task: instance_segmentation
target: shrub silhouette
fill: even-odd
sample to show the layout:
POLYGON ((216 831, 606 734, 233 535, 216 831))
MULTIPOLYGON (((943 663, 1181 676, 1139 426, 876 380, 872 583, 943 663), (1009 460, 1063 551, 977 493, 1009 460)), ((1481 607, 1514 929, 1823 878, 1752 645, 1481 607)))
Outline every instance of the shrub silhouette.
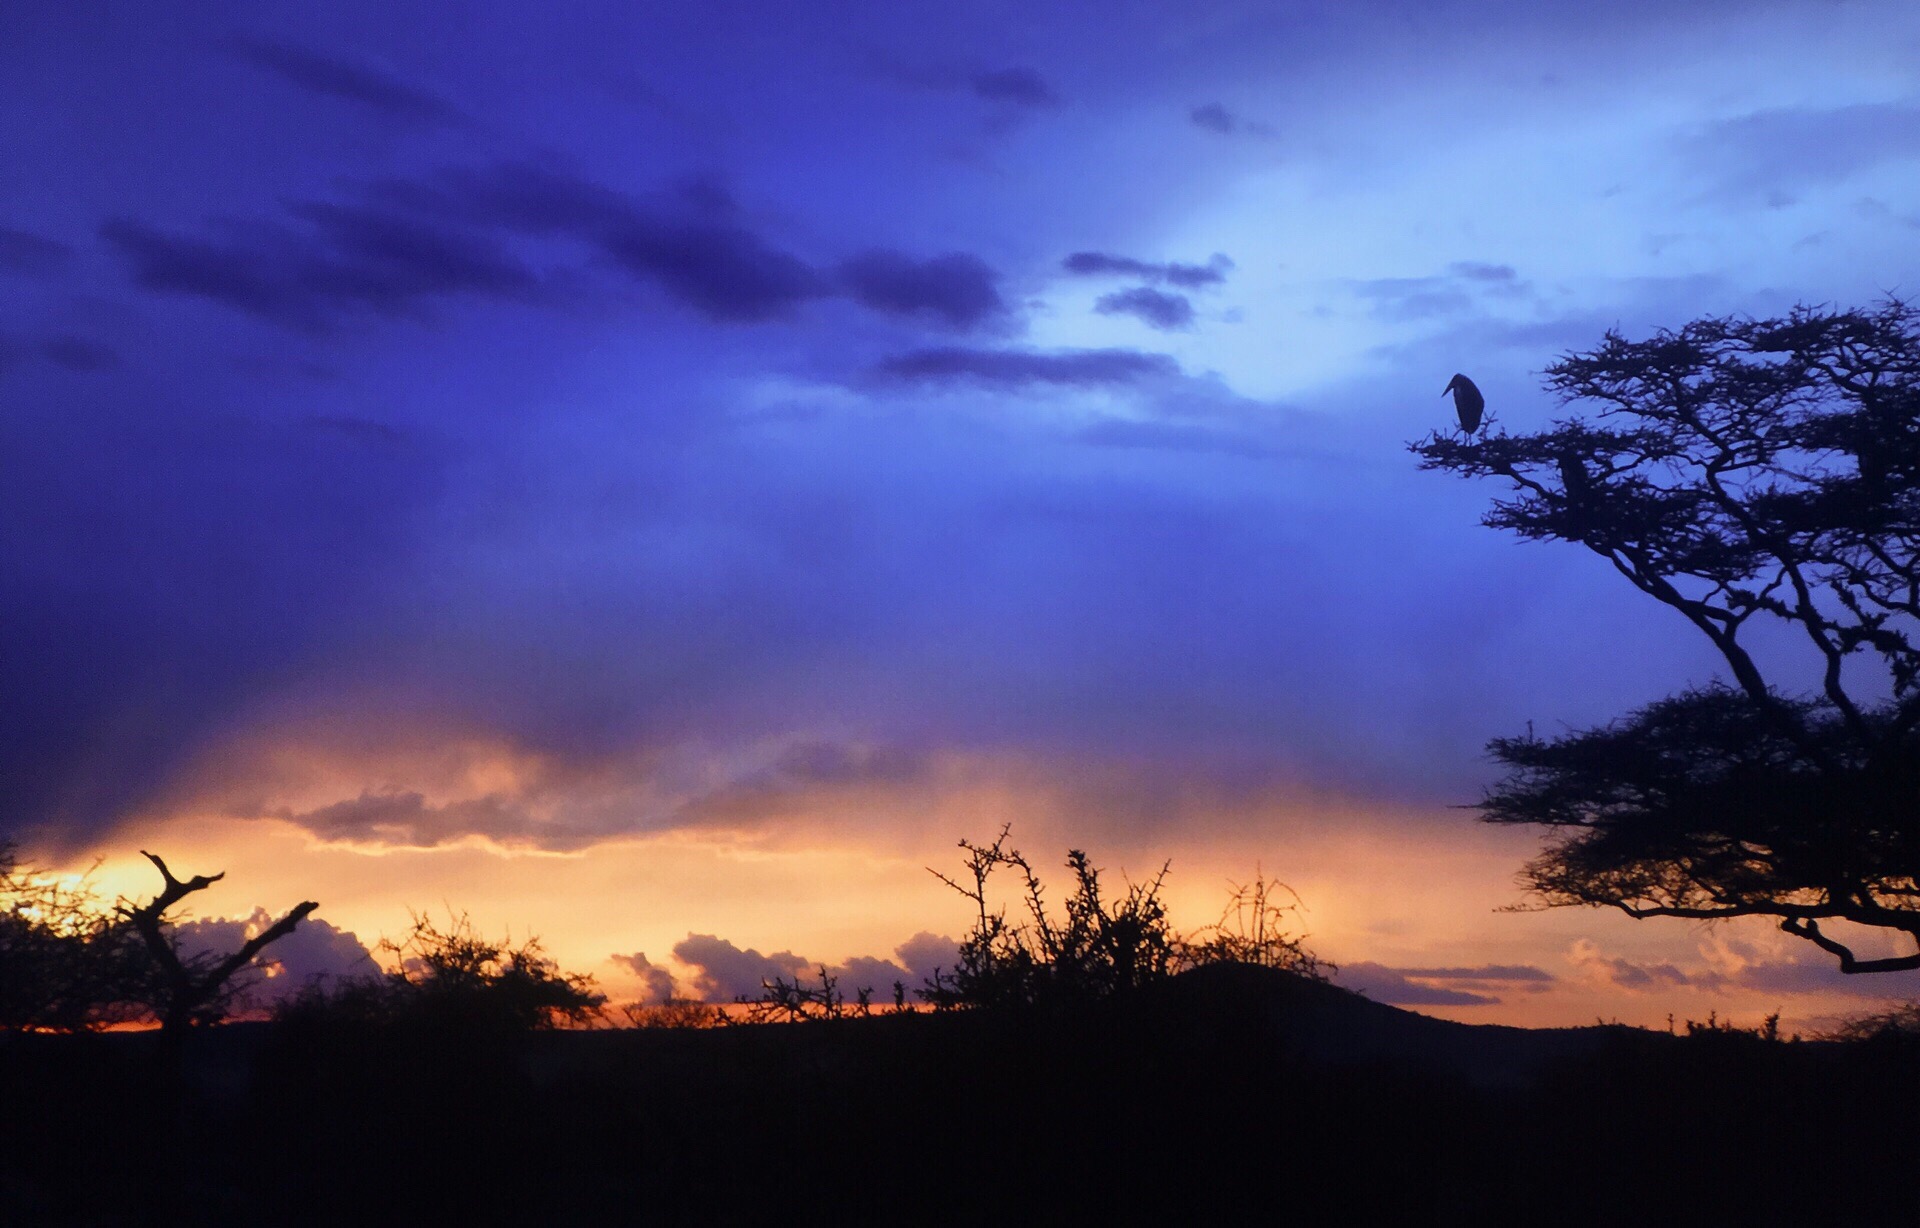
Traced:
POLYGON ((626 1004, 617 1009, 630 1028, 648 1030, 694 1030, 722 1026, 730 1021, 723 1008, 714 1004, 688 998, 671 997, 659 1004, 626 1004))
POLYGON ((836 977, 823 964, 818 967, 818 988, 796 976, 791 980, 778 976, 763 981, 760 997, 744 1002, 747 1008, 745 1019, 749 1022, 794 1022, 811 1019, 840 1019, 856 1013, 865 1017, 871 1013, 871 987, 857 988, 855 1005, 849 1009, 836 977))
POLYGON ((1219 921, 1185 937, 1172 927, 1160 894, 1170 862, 1144 883, 1129 883, 1121 897, 1109 899, 1103 892, 1099 872, 1083 850, 1070 850, 1065 863, 1074 880, 1060 919, 1048 913, 1043 885, 1027 858, 1009 845, 1010 825, 1004 825, 991 845, 959 841, 967 855, 963 879, 930 871, 975 905, 976 916, 951 972, 940 969, 918 995, 937 1008, 1069 1005, 1130 993, 1188 968, 1211 963, 1249 963, 1324 979, 1321 963, 1284 924, 1299 904, 1278 902, 1289 889, 1259 873, 1247 884, 1236 886, 1219 921), (991 908, 989 883, 997 872, 1010 869, 1019 874, 1023 919, 1009 920, 1006 908, 991 908))
POLYGON ((1234 884, 1220 920, 1195 932, 1180 944, 1181 963, 1188 967, 1219 963, 1236 963, 1275 968, 1323 981, 1338 968, 1321 960, 1304 945, 1305 935, 1294 935, 1286 923, 1303 907, 1297 895, 1288 887, 1256 870, 1255 878, 1244 884, 1234 884), (1291 902, 1279 902, 1283 893, 1291 902))
POLYGON ((86 877, 66 882, 20 863, 16 847, 0 842, 0 1030, 80 1031, 145 1017, 152 996, 151 968, 140 940, 123 918, 101 902, 86 877))
POLYGON ((1830 1031, 1822 1035, 1822 1039, 1855 1043, 1870 1043, 1920 1047, 1920 1002, 1907 1002, 1885 1009, 1849 1018, 1830 1031))
POLYGON ((918 994, 937 1008, 964 1006, 1015 1007, 1071 1004, 1128 992, 1172 973, 1177 959, 1178 937, 1170 926, 1158 893, 1168 867, 1144 884, 1129 884, 1125 895, 1111 903, 1103 897, 1098 872, 1082 850, 1069 850, 1066 863, 1074 878, 1062 920, 1048 914, 1043 883, 1025 856, 1009 846, 1010 825, 1005 825, 990 846, 960 840, 966 855, 967 882, 930 870, 942 881, 976 905, 974 926, 962 942, 953 972, 938 971, 918 994), (1018 871, 1025 919, 1010 923, 1005 909, 993 910, 989 904, 989 881, 1003 868, 1018 871))
POLYGON ((494 942, 481 936, 465 912, 451 917, 444 929, 425 913, 412 915, 412 928, 402 940, 383 939, 378 948, 395 964, 385 975, 307 986, 275 1012, 281 1021, 310 1025, 411 1026, 489 1031, 522 1032, 584 1022, 596 1017, 605 1000, 590 976, 562 971, 544 952, 536 936, 514 946, 509 938, 494 942))

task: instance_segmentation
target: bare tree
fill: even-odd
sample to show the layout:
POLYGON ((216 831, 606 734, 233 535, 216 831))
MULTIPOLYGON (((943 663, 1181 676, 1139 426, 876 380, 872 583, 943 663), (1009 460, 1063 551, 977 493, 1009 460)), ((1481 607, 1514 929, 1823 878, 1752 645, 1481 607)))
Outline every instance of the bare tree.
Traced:
POLYGON ((175 1034, 218 1015, 223 1009, 230 981, 267 946, 292 932, 298 923, 318 908, 316 901, 297 904, 286 916, 246 941, 240 949, 223 958, 182 958, 165 924, 165 914, 192 893, 205 889, 224 877, 224 872, 210 876, 197 875, 185 881, 178 880, 159 856, 141 850, 163 876, 163 890, 144 906, 122 905, 122 914, 142 940, 158 972, 154 1009, 164 1032, 175 1034))
POLYGON ((1920 445, 1920 312, 1894 298, 1868 310, 1800 307, 1782 319, 1707 317, 1637 342, 1611 330, 1595 350, 1564 355, 1546 370, 1545 386, 1565 403, 1593 406, 1591 418, 1569 417, 1538 433, 1464 438, 1438 432, 1411 446, 1424 467, 1509 482, 1482 522, 1530 540, 1572 541, 1600 555, 1634 587, 1688 621, 1717 648, 1733 681, 1663 699, 1609 726, 1550 740, 1529 736, 1494 740, 1489 749, 1512 771, 1479 805, 1489 822, 1545 825, 1549 841, 1522 878, 1546 905, 1612 905, 1635 917, 1724 918, 1760 914, 1833 955, 1846 973, 1920 969, 1920 445), (1835 919, 1904 935, 1914 953, 1866 959, 1820 926, 1835 919), (1767 623, 1790 627, 1806 655, 1798 663, 1755 650, 1755 631, 1767 623), (1802 695, 1776 683, 1798 668, 1813 685, 1802 695))

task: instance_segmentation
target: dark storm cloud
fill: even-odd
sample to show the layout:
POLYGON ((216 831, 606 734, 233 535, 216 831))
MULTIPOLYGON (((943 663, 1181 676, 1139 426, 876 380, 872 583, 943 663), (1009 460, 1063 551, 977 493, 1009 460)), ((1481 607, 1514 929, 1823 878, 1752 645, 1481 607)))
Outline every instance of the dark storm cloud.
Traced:
POLYGON ((695 178, 648 199, 620 193, 561 172, 524 163, 504 163, 482 169, 453 169, 421 181, 382 181, 369 190, 377 197, 415 210, 426 216, 526 233, 568 236, 596 250, 633 278, 656 285, 669 297, 717 322, 754 322, 783 317, 802 302, 831 293, 827 280, 807 263, 754 232, 741 219, 732 198, 715 180, 695 178))
POLYGON ((971 254, 955 253, 919 261, 896 251, 868 251, 841 264, 838 276, 854 298, 869 308, 886 314, 929 316, 955 329, 968 330, 1006 314, 1007 308, 996 287, 997 276, 985 262, 971 254))
POLYGON ((1344 987, 1364 993, 1375 1001, 1402 1006, 1470 1006, 1497 1005, 1501 999, 1492 996, 1418 983, 1405 972, 1370 961, 1341 964, 1336 980, 1344 987))
POLYGON ((1006 69, 976 73, 969 80, 969 86, 977 96, 990 101, 1001 102, 1029 108, 1045 108, 1059 105, 1060 99, 1040 74, 1031 68, 1014 67, 1006 69))
MULTIPOLYGON (((0 832, 33 832, 64 847, 81 846, 155 796, 197 746, 240 706, 326 651, 321 646, 380 607, 413 511, 437 492, 443 459, 430 449, 377 447, 341 433, 259 423, 204 412, 191 397, 138 396, 114 406, 118 377, 106 374, 62 400, 62 413, 0 415, 0 521, 11 528, 0 546, 0 621, 9 631, 0 653, 0 780, 0 832)), ((20 380, 57 378, 42 366, 21 370, 20 380)))
POLYGON ((437 123, 462 123, 465 117, 447 101, 373 68, 331 57, 286 42, 240 36, 229 43, 234 53, 314 94, 355 102, 400 119, 437 123))
POLYGON ((74 253, 69 245, 33 233, 0 225, 0 271, 25 276, 45 276, 60 272, 71 264, 74 253))
POLYGON ((1234 265, 1232 260, 1222 254, 1215 254, 1206 265, 1146 262, 1133 258, 1098 252, 1084 251, 1071 254, 1063 260, 1062 266, 1067 272, 1084 276, 1120 276, 1135 277, 1154 282, 1163 282, 1189 289, 1221 284, 1234 265))
POLYGON ((1780 205, 1793 202, 1793 193, 1810 186, 1832 185, 1886 162, 1920 158, 1920 106, 1904 103, 1874 103, 1831 108, 1796 107, 1762 111, 1705 126, 1680 141, 1679 150, 1685 166, 1712 179, 1711 195, 1722 200, 1780 205))
POLYGON ((610 232, 602 243, 608 255, 634 275, 656 281, 667 294, 713 320, 724 322, 755 322, 787 316, 800 302, 826 294, 825 281, 809 266, 741 226, 724 222, 677 222, 646 218, 610 232))
POLYGON ((84 373, 108 371, 121 365, 120 355, 111 347, 85 338, 71 335, 59 335, 42 342, 41 351, 48 360, 67 370, 84 373))
POLYGON ((1179 375, 1179 364, 1168 355, 1118 348, 1051 351, 974 349, 958 347, 941 347, 916 350, 886 359, 877 368, 882 376, 902 382, 968 381, 986 385, 1011 387, 1038 384, 1088 386, 1128 384, 1154 378, 1167 378, 1179 375))
POLYGON ((276 225, 245 228, 228 226, 199 237, 175 236, 131 219, 112 219, 102 225, 101 236, 120 253, 136 283, 155 292, 203 297, 285 326, 323 332, 355 314, 421 315, 432 301, 460 295, 527 299, 538 286, 534 274, 488 237, 369 207, 312 202, 289 206, 288 213, 305 228, 276 225))
POLYGON ((924 259, 881 248, 842 261, 831 277, 751 228, 725 190, 710 179, 692 179, 648 196, 627 195, 549 168, 523 163, 503 163, 481 168, 454 168, 418 178, 388 178, 359 186, 347 202, 304 202, 288 205, 285 219, 247 225, 220 223, 188 237, 125 218, 108 221, 100 233, 121 256, 138 284, 158 292, 201 296, 290 327, 323 332, 352 314, 420 315, 430 303, 462 296, 535 301, 542 297, 542 279, 508 244, 521 236, 570 239, 602 264, 717 323, 748 323, 785 318, 806 301, 842 294, 879 313, 914 318, 960 331, 979 328, 1008 314, 993 270, 975 255, 955 252, 924 259))
POLYGON ((1159 331, 1177 331, 1189 328, 1195 318, 1190 300, 1181 295, 1170 294, 1147 287, 1137 287, 1130 290, 1100 296, 1095 305, 1096 311, 1102 314, 1131 316, 1159 331))
POLYGON ((441 846, 472 835, 510 843, 523 843, 541 827, 523 808, 506 799, 494 795, 433 805, 419 792, 396 791, 392 792, 364 792, 358 797, 304 812, 280 811, 273 816, 291 822, 324 840, 424 848, 441 846))

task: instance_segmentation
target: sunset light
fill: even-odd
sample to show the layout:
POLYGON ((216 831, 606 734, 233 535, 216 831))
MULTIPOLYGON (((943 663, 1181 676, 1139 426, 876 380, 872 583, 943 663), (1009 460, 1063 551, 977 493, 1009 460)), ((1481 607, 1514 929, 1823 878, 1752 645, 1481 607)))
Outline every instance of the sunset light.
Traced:
MULTIPOLYGON (((1920 717, 1919 486, 1920 6, 1885 0, 1730 5, 1422 3, 492 5, 274 3, 119 7, 25 2, 0 16, 0 878, 19 934, 65 932, 148 968, 139 994, 88 1007, 73 989, 53 1032, 353 1008, 383 1019, 448 978, 526 978, 518 1020, 622 1031, 665 1003, 739 1004, 808 978, 933 1010, 986 1002, 942 992, 989 911, 945 881, 1003 832, 1064 911, 1083 850, 1111 907, 1145 884, 1177 944, 1141 976, 1181 973, 1239 887, 1272 881, 1306 978, 1452 1024, 1823 1035, 1920 997, 1912 811, 1920 717), (1485 422, 1456 409, 1455 387, 1484 394, 1485 422), (328 986, 386 986, 341 1007, 328 986)), ((1003 936, 997 959, 1066 968, 1069 956, 1003 936)), ((990 901, 1021 923, 1024 880, 1005 862, 990 901)))

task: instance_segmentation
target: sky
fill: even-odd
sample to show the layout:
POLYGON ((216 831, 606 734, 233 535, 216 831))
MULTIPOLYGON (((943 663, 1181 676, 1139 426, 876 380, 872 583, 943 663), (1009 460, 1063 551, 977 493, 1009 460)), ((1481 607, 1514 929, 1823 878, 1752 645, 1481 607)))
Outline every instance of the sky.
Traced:
POLYGON ((1705 928, 1584 911, 1513 911, 1535 834, 1476 823, 1490 737, 1595 724, 1717 674, 1710 646, 1574 545, 1525 545, 1477 524, 1496 488, 1418 470, 1405 445, 1450 421, 1442 386, 1466 371, 1508 430, 1560 416, 1538 375, 1559 354, 1713 313, 1779 314, 1798 302, 1861 305, 1920 286, 1920 12, 1900 1, 1698 4, 1427 3, 474 5, 215 3, 137 9, 25 0, 0 9, 0 833, 113 892, 150 893, 144 846, 184 871, 229 873, 198 910, 209 942, 305 898, 322 902, 300 968, 350 964, 419 909, 467 911, 482 928, 530 935, 618 996, 751 989, 769 969, 924 970, 968 924, 967 906, 927 873, 1006 824, 1036 862, 1085 847, 1113 878, 1168 872, 1177 922, 1201 925, 1256 871, 1295 888, 1310 944, 1374 997, 1462 1020, 1540 1025, 1728 1016, 1813 1022, 1920 992, 1920 974, 1848 979, 1761 922, 1705 928))

